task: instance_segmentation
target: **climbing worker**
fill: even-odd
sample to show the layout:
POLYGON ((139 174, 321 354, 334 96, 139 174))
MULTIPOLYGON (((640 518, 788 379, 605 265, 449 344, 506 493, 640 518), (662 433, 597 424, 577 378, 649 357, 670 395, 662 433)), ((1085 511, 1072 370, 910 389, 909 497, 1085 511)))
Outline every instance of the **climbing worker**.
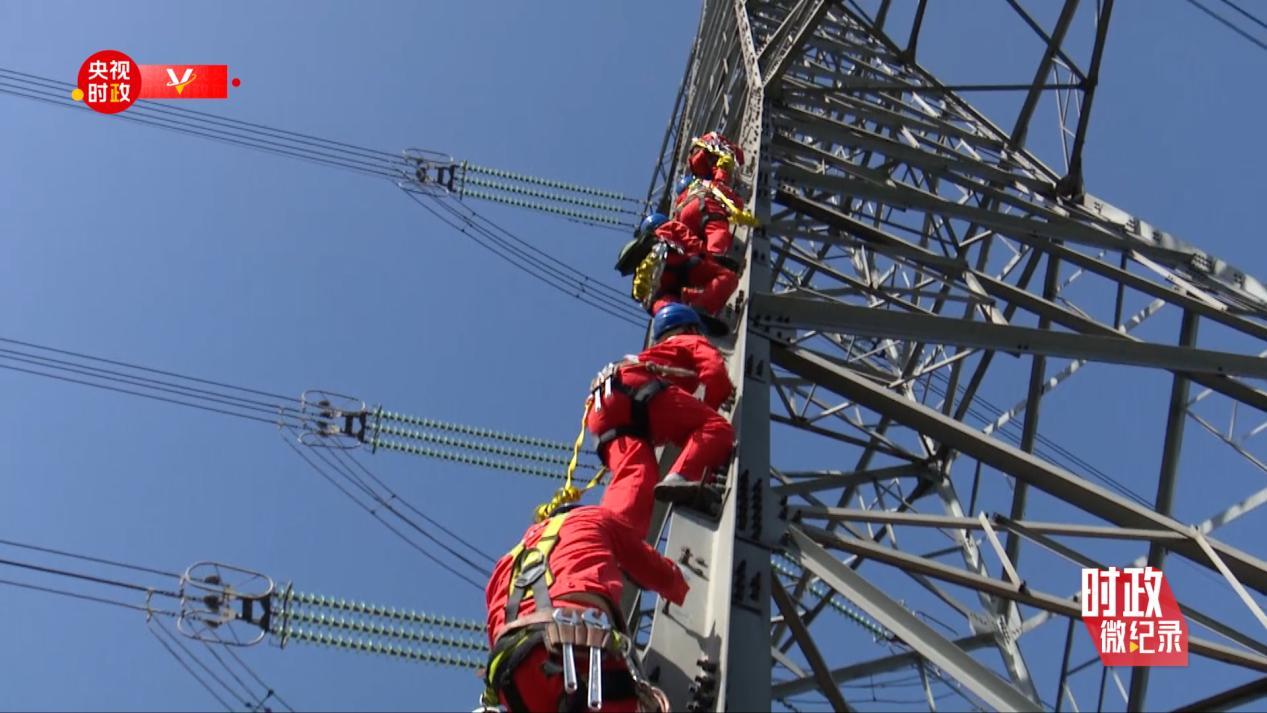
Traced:
POLYGON ((721 354, 700 333, 702 322, 695 310, 680 304, 668 304, 655 314, 652 327, 653 345, 636 355, 604 367, 591 385, 591 403, 585 427, 598 438, 598 453, 612 477, 600 502, 638 534, 645 536, 649 530, 655 499, 695 507, 706 503, 706 476, 726 463, 733 447, 734 429, 716 410, 733 395, 733 387, 721 354), (664 481, 658 483, 660 473, 654 447, 670 442, 682 448, 664 481))
POLYGON ((662 307, 671 303, 685 303, 698 311, 709 335, 721 337, 730 333, 731 326, 717 315, 738 286, 738 276, 706 252, 704 242, 684 225, 659 213, 652 213, 643 220, 634 239, 622 248, 615 268, 623 275, 633 274, 630 296, 653 315, 662 307))
POLYGON ((496 710, 500 705, 511 711, 644 711, 670 711, 665 695, 642 677, 620 609, 624 575, 640 587, 656 592, 673 604, 682 605, 689 586, 680 568, 603 506, 565 506, 549 519, 531 526, 516 547, 497 562, 486 590, 487 616, 490 650, 480 711, 496 710), (578 658, 584 668, 577 674, 578 658))
POLYGON ((756 225, 755 216, 744 208, 744 201, 729 186, 722 182, 699 179, 692 182, 675 200, 672 217, 686 225, 696 236, 705 242, 707 253, 721 264, 738 272, 738 265, 728 254, 734 241, 730 222, 746 225, 756 225))
POLYGON ((688 173, 681 176, 675 184, 674 192, 673 194, 675 198, 681 195, 685 191, 697 180, 694 175, 688 173))
POLYGON ((714 131, 692 140, 692 149, 688 157, 688 165, 693 175, 702 179, 718 182, 730 186, 737 161, 739 166, 744 164, 744 156, 742 149, 718 132, 714 131))
POLYGON ((715 316, 722 308, 738 286, 739 278, 734 272, 722 266, 706 252, 704 242, 694 235, 687 226, 660 213, 654 213, 643 219, 642 230, 653 232, 656 237, 668 245, 659 282, 652 295, 650 312, 654 314, 666 305, 677 302, 693 307, 708 315, 715 316))

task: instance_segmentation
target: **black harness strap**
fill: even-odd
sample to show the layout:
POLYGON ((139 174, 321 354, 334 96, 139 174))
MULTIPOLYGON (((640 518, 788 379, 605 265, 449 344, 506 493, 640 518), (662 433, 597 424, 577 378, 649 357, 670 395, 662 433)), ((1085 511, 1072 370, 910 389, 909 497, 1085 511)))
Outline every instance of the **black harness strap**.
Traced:
MULTIPOLYGON (((638 698, 638 691, 630 671, 623 669, 605 669, 601 671, 603 702, 606 703, 638 698)), ((586 686, 580 686, 576 692, 570 695, 565 693, 561 697, 559 709, 560 713, 581 713, 588 710, 586 686)), ((550 660, 542 665, 542 672, 546 675, 556 675, 561 672, 561 666, 550 660)))
POLYGON ((493 676, 485 681, 491 691, 499 691, 504 694, 511 711, 529 713, 528 709, 512 680, 512 674, 537 645, 544 645, 544 630, 540 627, 529 627, 514 635, 501 637, 490 653, 490 662, 504 654, 505 659, 499 662, 493 676))
POLYGON ((673 275, 676 281, 676 286, 667 290, 663 286, 663 276, 652 299, 653 302, 666 294, 677 294, 688 281, 691 271, 703 261, 703 256, 694 254, 676 266, 671 267, 666 264, 663 271, 673 275))
POLYGON ((553 579, 548 563, 550 554, 557 543, 566 514, 553 516, 548 520, 536 543, 530 547, 525 547, 523 541, 517 546, 511 572, 513 576, 511 588, 505 609, 506 622, 509 623, 518 618, 522 600, 531 591, 537 611, 549 612, 554 610, 547 590, 553 579))
POLYGON ((648 439, 650 434, 649 427, 648 402, 667 386, 666 382, 659 380, 653 380, 635 390, 628 387, 621 381, 619 372, 610 378, 611 389, 627 396, 631 403, 631 416, 628 424, 608 430, 598 437, 598 446, 600 447, 620 436, 633 436, 637 438, 648 439))

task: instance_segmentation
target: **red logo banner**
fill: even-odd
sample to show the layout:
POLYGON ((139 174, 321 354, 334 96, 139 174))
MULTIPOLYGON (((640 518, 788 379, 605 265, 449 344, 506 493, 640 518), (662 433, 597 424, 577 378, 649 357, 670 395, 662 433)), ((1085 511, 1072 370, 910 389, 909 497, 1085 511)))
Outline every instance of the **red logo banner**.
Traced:
POLYGON ((1081 602, 1083 619, 1104 666, 1188 666, 1188 628, 1187 623, 1160 569, 1129 567, 1120 570, 1114 567, 1106 570, 1083 569, 1081 602))
POLYGON ((228 65, 173 65, 145 64, 140 66, 142 81, 142 91, 141 98, 150 99, 226 99, 228 95, 228 65))
POLYGON ((178 65, 152 64, 144 65, 138 64, 125 54, 114 50, 103 50, 92 55, 82 63, 77 76, 76 88, 71 93, 73 100, 84 101, 92 110, 112 115, 128 109, 136 100, 227 99, 230 85, 240 87, 240 79, 234 78, 230 81, 227 64, 192 64, 178 65))

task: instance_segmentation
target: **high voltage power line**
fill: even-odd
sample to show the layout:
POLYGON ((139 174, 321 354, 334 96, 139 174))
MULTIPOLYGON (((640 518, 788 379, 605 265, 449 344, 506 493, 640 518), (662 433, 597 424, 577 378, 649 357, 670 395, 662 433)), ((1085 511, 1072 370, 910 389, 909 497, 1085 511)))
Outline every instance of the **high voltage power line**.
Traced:
MULTIPOLYGON (((558 291, 633 326, 644 327, 647 317, 624 292, 597 280, 535 246, 462 203, 445 200, 444 196, 466 196, 542 211, 600 227, 633 229, 628 217, 640 215, 642 201, 610 192, 464 163, 449 162, 445 169, 460 172, 464 180, 479 187, 499 187, 510 195, 468 190, 456 185, 452 191, 430 179, 423 181, 434 161, 397 154, 193 110, 140 100, 116 118, 280 155, 391 180, 429 213, 509 264, 558 291), (625 205, 601 205, 619 219, 518 199, 512 195, 535 195, 566 205, 600 206, 595 201, 568 196, 567 192, 580 195, 596 195, 625 205), (557 193, 470 177, 466 173, 491 175, 530 186, 544 186, 557 193)), ((72 84, 0 67, 0 92, 73 109, 92 111, 69 97, 72 84)))
MULTIPOLYGON (((226 709, 233 710, 230 700, 238 701, 249 710, 261 710, 273 699, 290 712, 294 709, 234 651, 235 640, 220 636, 225 627, 240 624, 261 629, 261 635, 249 644, 268 636, 281 646, 294 642, 390 656, 405 660, 471 669, 480 666, 487 651, 483 622, 442 616, 296 591, 290 585, 279 591, 270 578, 256 575, 268 583, 261 592, 248 594, 226 579, 199 576, 191 566, 184 574, 5 539, 0 546, 74 560, 106 568, 162 577, 168 584, 128 580, 117 574, 106 575, 68 569, 64 566, 0 557, 0 569, 16 569, 61 580, 79 590, 0 578, 2 585, 145 613, 147 628, 167 653, 226 709), (144 594, 144 605, 93 593, 95 588, 144 594), (195 625, 213 612, 219 618, 213 627, 195 625), (238 614, 232 607, 248 600, 253 603, 238 614), (163 620, 177 621, 178 637, 163 620), (266 613, 253 619, 246 614, 262 610, 266 613), (198 656, 199 646, 210 659, 198 656)), ((222 565, 212 565, 217 573, 222 565)))
POLYGON ((244 661, 228 647, 224 649, 225 655, 237 664, 236 668, 205 641, 201 642, 215 663, 210 663, 200 657, 174 635, 162 620, 179 620, 184 614, 185 592, 171 589, 171 585, 181 581, 181 575, 174 572, 10 540, 1 539, 0 546, 64 558, 119 570, 155 575, 171 581, 164 587, 121 579, 118 575, 104 576, 38 562, 22 561, 4 557, 0 558, 0 568, 18 569, 41 576, 59 578, 67 583, 145 594, 144 605, 78 591, 1 578, 1 585, 97 603, 145 613, 147 627, 166 652, 222 705, 228 710, 234 709, 224 698, 238 700, 249 710, 262 710, 268 700, 275 700, 288 711, 295 710, 244 661), (244 680, 243 673, 265 691, 260 693, 244 680), (168 602, 167 606, 155 606, 154 599, 168 602))
MULTIPOLYGON (((494 558, 402 498, 346 450, 338 448, 299 448, 297 433, 309 427, 311 415, 300 400, 276 393, 85 354, 0 336, 0 343, 23 347, 26 351, 0 346, 0 367, 141 396, 152 396, 145 389, 165 389, 169 395, 189 397, 190 402, 165 397, 158 399, 202 409, 197 399, 213 399, 226 408, 210 410, 280 425, 288 444, 310 468, 420 554, 473 587, 484 588, 472 576, 486 577, 494 558), (462 551, 435 538, 419 520, 450 536, 462 551), (456 566, 445 562, 430 549, 437 546, 458 562, 456 566), (10 365, 4 360, 39 366, 54 374, 10 365), (66 377, 57 372, 68 372, 89 377, 84 380, 66 377), (52 359, 39 352, 49 352, 74 359, 52 359), (123 371, 97 367, 95 362, 120 367, 123 371), (136 388, 131 390, 109 385, 118 381, 136 388), (384 515, 391 515, 404 530, 384 515)), ((369 441, 379 447, 520 474, 562 478, 562 472, 546 470, 528 463, 564 464, 567 459, 550 453, 569 453, 573 444, 380 410, 374 413, 385 425, 369 441), (409 443, 433 442, 462 450, 437 450, 409 443), (506 456, 498 459, 471 454, 475 452, 506 456), (393 441, 382 435, 400 437, 393 441)), ((1050 455, 1138 500, 1141 496, 1060 444, 1039 434, 1039 443, 1051 450, 1050 455)), ((979 397, 969 414, 985 425, 1003 410, 979 397)), ((853 619, 857 614, 832 596, 832 608, 853 619)), ((1019 438, 1007 428, 1017 423, 1011 419, 997 432, 1014 443, 1019 438)), ((928 387, 935 393, 945 393, 932 381, 928 387)), ((790 561, 779 563, 788 574, 790 561)))
MULTIPOLYGON (((1255 37, 1234 23, 1213 11, 1197 0, 1185 0, 1190 4, 1228 29, 1255 45, 1260 49, 1267 51, 1267 43, 1255 37)), ((1223 3, 1261 27, 1267 30, 1267 23, 1230 0, 1221 0, 1223 3)))
MULTIPOLYGON (((323 447, 327 435, 317 432, 314 420, 320 417, 302 399, 121 361, 0 337, 0 368, 190 407, 278 426, 286 442, 313 471, 423 557, 481 592, 495 558, 429 515, 394 490, 344 447, 323 447), (315 447, 299 447, 300 435, 315 438, 315 447)), ((567 460, 550 452, 571 451, 571 444, 453 423, 378 409, 379 430, 364 445, 511 472, 562 479, 567 460), (557 471, 539 467, 541 463, 557 466, 557 471), (414 444, 436 443, 441 449, 414 444)))
MULTIPOLYGON (((318 431, 321 406, 303 399, 106 358, 0 336, 0 358, 0 368, 214 412, 309 433, 314 439, 344 437, 350 446, 392 447, 396 439, 429 443, 455 450, 441 451, 423 448, 399 450, 425 456, 562 480, 564 473, 541 469, 528 464, 566 465, 568 460, 549 451, 571 452, 573 443, 513 434, 378 409, 371 413, 361 404, 366 425, 357 433, 318 431), (484 453, 502 458, 496 461, 468 455, 460 451, 484 453)), ((582 467, 594 471, 598 465, 589 462, 582 467)))

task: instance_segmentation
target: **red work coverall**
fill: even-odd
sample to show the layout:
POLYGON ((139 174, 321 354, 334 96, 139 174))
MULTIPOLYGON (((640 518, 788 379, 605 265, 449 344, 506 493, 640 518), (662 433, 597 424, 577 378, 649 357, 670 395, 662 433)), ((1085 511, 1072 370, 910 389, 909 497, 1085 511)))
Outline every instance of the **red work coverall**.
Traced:
MULTIPOLYGON (((733 239, 729 221, 730 214, 727 207, 713 195, 708 186, 697 182, 679 195, 676 199, 672 217, 684 224, 698 237, 706 242, 706 250, 711 256, 725 255, 729 252, 733 239)), ((738 210, 743 210, 745 202, 724 183, 714 182, 709 184, 725 195, 738 210)))
POLYGON ((712 180, 729 185, 732 177, 731 171, 717 166, 717 156, 713 153, 704 149, 695 147, 688 157, 688 166, 695 177, 706 180, 712 180))
MULTIPOLYGON (((674 561, 662 556, 637 533, 627 528, 611 512, 600 506, 579 507, 569 513, 559 532, 559 539, 549 555, 548 567, 554 578, 549 591, 553 606, 585 606, 558 598, 569 593, 585 592, 605 598, 617 617, 623 588, 622 573, 639 586, 656 592, 672 603, 681 605, 689 587, 674 561)), ((546 676, 541 667, 552 656, 544 646, 539 646, 512 672, 511 681, 530 711, 556 711, 563 693, 562 672, 546 676)), ((486 590, 487 618, 490 646, 494 645, 505 623, 505 608, 509 597, 513 559, 507 554, 496 564, 486 590)), ((637 711, 637 699, 603 700, 604 712, 637 711)), ((576 646, 575 654, 579 680, 583 681, 588 670, 588 650, 576 646)), ((527 529, 523 541, 526 547, 536 545, 546 523, 538 523, 527 529)), ((519 617, 534 611, 534 599, 525 597, 520 604, 519 617)), ((625 663, 606 656, 603 668, 622 669, 625 663)), ((510 706, 506 698, 501 695, 502 706, 510 706)))
MULTIPOLYGON (((732 395, 733 387, 720 354, 703 336, 682 334, 668 338, 648 348, 638 355, 638 360, 692 370, 697 377, 662 377, 670 384, 647 402, 648 433, 643 437, 634 434, 620 435, 598 447, 600 456, 611 474, 611 480, 604 493, 601 503, 635 531, 645 536, 649 530, 655 499, 653 490, 661 477, 654 447, 670 442, 680 446, 681 452, 670 470, 690 481, 699 482, 708 471, 722 465, 728 457, 733 444, 734 432, 730 423, 715 410, 732 395), (702 403, 691 395, 702 385, 704 390, 702 403)), ((599 436, 614 428, 632 425, 633 404, 629 396, 613 389, 609 395, 604 391, 602 409, 592 408, 587 418, 587 430, 599 436)), ((659 378, 636 364, 620 368, 618 376, 631 392, 659 378)))
POLYGON ((703 241, 692 233, 686 225, 671 219, 656 230, 656 236, 678 248, 682 251, 670 251, 665 260, 665 268, 661 278, 657 296, 651 311, 653 315, 668 303, 680 302, 714 315, 721 310, 738 285, 738 276, 732 271, 718 264, 706 253, 703 241))
MULTIPOLYGON (((731 172, 716 165, 718 157, 715 153, 699 147, 694 147, 688 157, 688 166, 694 176, 707 180, 713 180, 729 185, 732 177, 731 172)), ((699 139, 708 143, 719 143, 729 148, 736 162, 742 165, 743 161, 743 152, 732 142, 713 131, 699 139)))

